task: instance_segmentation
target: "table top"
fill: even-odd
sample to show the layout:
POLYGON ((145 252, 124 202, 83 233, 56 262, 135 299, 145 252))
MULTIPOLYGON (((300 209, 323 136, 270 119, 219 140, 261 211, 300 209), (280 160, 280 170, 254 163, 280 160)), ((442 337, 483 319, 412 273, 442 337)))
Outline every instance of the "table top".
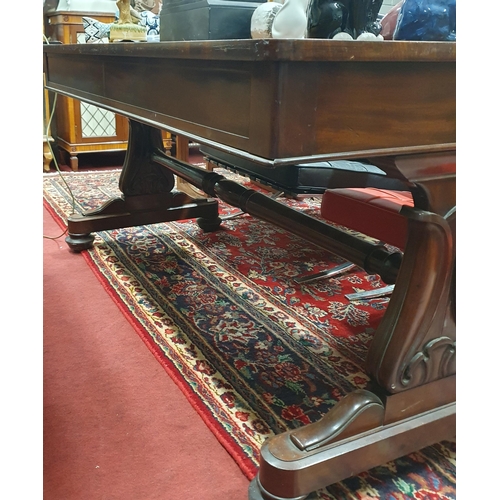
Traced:
POLYGON ((456 44, 451 42, 411 42, 401 41, 361 42, 308 39, 302 40, 245 40, 59 45, 44 45, 47 88, 111 110, 133 119, 189 137, 198 142, 220 148, 269 166, 327 159, 367 157, 455 150, 456 104, 456 44))
POLYGON ((276 61, 297 61, 301 62, 314 61, 413 61, 455 62, 456 58, 456 42, 433 42, 385 41, 381 42, 365 41, 351 41, 315 39, 239 39, 237 40, 177 41, 146 43, 73 44, 67 44, 62 48, 52 45, 43 46, 45 52, 52 52, 78 54, 90 54, 100 56, 163 57, 182 59, 207 60, 276 61))

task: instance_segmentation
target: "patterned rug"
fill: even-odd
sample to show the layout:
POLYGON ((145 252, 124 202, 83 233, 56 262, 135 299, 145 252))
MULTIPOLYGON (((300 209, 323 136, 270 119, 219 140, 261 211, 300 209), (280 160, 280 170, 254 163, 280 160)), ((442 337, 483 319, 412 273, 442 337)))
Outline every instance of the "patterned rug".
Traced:
MULTIPOLYGON (((341 276, 306 285, 296 285, 294 277, 324 270, 343 260, 285 231, 247 215, 223 222, 221 230, 204 234, 193 220, 180 221, 98 232, 92 249, 82 253, 95 274, 160 363, 175 381, 211 430, 250 479, 256 474, 260 447, 267 437, 319 419, 346 394, 357 388, 365 388, 368 381, 363 365, 373 333, 385 311, 389 298, 349 303, 344 294, 385 286, 377 276, 370 276, 359 269, 341 276)), ((455 443, 443 442, 348 479, 310 495, 307 499, 456 499, 455 443)), ((69 172, 64 174, 65 183, 59 174, 44 174, 44 204, 63 228, 68 214, 97 208, 108 198, 119 195, 118 186, 119 171, 69 172)), ((317 217, 320 199, 313 198, 281 199, 285 203, 317 217)), ((228 214, 237 210, 221 203, 221 214, 228 214)), ((245 183, 244 179, 223 170, 223 175, 245 183)))

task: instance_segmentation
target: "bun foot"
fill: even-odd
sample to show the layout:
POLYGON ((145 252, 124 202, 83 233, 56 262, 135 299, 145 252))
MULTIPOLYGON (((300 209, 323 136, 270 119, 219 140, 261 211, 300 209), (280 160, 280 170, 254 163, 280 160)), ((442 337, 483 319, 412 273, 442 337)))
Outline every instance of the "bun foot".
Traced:
POLYGON ((93 234, 89 233, 85 234, 69 234, 65 239, 66 243, 68 244, 69 248, 72 252, 78 253, 84 250, 89 249, 93 246, 93 243, 95 238, 93 234))
POLYGON ((223 220, 219 217, 213 218, 207 218, 199 217, 201 218, 197 218, 197 223, 200 228, 201 229, 205 232, 212 232, 218 230, 222 221, 223 220))

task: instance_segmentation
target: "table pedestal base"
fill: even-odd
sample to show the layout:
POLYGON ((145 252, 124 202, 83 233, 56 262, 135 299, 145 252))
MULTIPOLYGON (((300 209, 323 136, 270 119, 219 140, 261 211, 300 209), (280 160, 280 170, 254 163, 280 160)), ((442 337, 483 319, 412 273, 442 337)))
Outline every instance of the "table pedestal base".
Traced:
POLYGON ((311 492, 327 486, 440 441, 453 439, 455 435, 455 402, 413 416, 390 424, 383 424, 384 407, 378 397, 368 391, 355 391, 347 396, 318 422, 299 429, 276 435, 265 442, 261 449, 259 474, 251 481, 248 492, 248 500, 303 500, 311 492), (362 428, 374 424, 373 428, 366 430, 362 428))
POLYGON ((68 235, 66 242, 72 251, 78 252, 92 247, 94 238, 91 233, 99 231, 193 218, 197 218, 198 225, 205 231, 212 231, 219 228, 221 221, 218 215, 218 202, 213 199, 195 199, 182 192, 173 192, 166 195, 141 196, 123 197, 111 200, 97 210, 86 212, 81 215, 73 215, 68 218, 68 235))
POLYGON ((198 225, 205 231, 212 231, 219 228, 221 221, 218 214, 218 203, 216 199, 195 198, 183 192, 174 190, 174 174, 153 161, 152 156, 153 151, 164 151, 161 131, 130 119, 128 148, 119 182, 119 186, 122 196, 110 200, 97 209, 78 215, 73 215, 68 218, 68 236, 65 240, 71 251, 78 252, 90 248, 94 239, 92 232, 178 220, 197 218, 198 225))

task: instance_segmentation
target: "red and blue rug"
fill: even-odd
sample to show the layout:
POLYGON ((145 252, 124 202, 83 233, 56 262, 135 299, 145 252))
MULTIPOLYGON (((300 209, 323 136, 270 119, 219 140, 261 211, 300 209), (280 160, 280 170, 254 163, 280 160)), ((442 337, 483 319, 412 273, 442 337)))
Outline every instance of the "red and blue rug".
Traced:
MULTIPOLYGON (((246 214, 222 223, 221 230, 206 234, 191 220, 97 232, 94 247, 82 253, 98 278, 156 358, 179 386, 211 430, 250 479, 257 473, 259 450, 265 439, 275 434, 318 420, 345 395, 355 389, 365 387, 368 381, 363 366, 373 333, 385 311, 389 298, 355 302, 347 301, 345 294, 384 286, 378 276, 371 276, 359 269, 341 276, 305 285, 295 284, 294 277, 324 270, 343 260, 283 230, 246 214)), ((412 499, 431 500, 456 498, 456 466, 455 443, 443 442, 375 468, 309 495, 311 499, 374 499, 395 500, 412 499)), ((119 171, 65 173, 65 183, 58 174, 44 174, 44 203, 62 228, 74 205, 77 212, 94 209, 110 197, 119 196, 118 185, 119 171)), ((316 217, 319 212, 319 198, 281 199, 285 203, 316 217)), ((235 209, 221 203, 221 214, 233 213, 235 209)))

